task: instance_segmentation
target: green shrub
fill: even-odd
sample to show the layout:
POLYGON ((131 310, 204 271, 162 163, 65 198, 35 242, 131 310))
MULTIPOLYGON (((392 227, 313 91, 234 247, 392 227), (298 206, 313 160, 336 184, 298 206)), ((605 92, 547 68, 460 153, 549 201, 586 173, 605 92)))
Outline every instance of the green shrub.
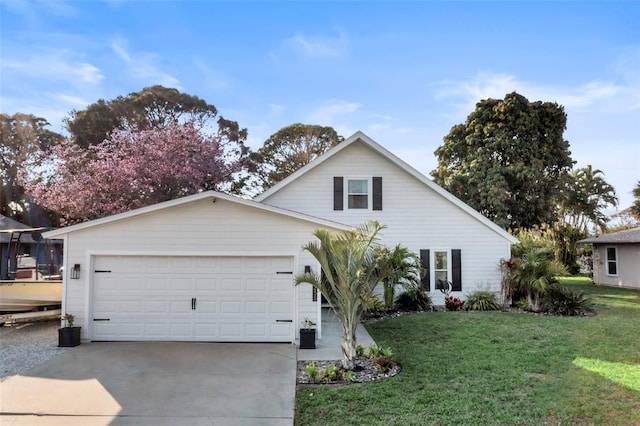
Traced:
POLYGON ((463 309, 464 307, 465 302, 459 298, 451 296, 446 296, 445 299, 445 306, 447 311, 455 311, 463 309))
POLYGON ((318 370, 314 363, 312 362, 305 367, 305 371, 307 374, 311 382, 314 382, 318 375, 318 370))
POLYGON ((468 296, 466 300, 466 310, 487 311, 500 310, 500 305, 498 301, 495 293, 488 291, 476 291, 468 296))
POLYGON ((430 309, 432 305, 432 301, 428 293, 418 288, 411 288, 399 295, 396 299, 395 303, 396 309, 410 311, 426 311, 430 309))
POLYGON ((387 310, 385 306, 381 300, 375 295, 368 295, 363 300, 363 312, 366 313, 371 314, 383 312, 387 310))
POLYGON ((345 379, 346 381, 351 383, 354 382, 354 374, 352 370, 347 370, 345 375, 345 379))
POLYGON ((342 371, 335 365, 329 365, 325 368, 320 370, 319 375, 321 380, 329 382, 341 379, 342 377, 342 371))
POLYGON ((575 316, 594 311, 591 299, 585 296, 584 292, 559 285, 553 285, 548 287, 547 291, 543 300, 543 310, 552 314, 558 315, 575 316))

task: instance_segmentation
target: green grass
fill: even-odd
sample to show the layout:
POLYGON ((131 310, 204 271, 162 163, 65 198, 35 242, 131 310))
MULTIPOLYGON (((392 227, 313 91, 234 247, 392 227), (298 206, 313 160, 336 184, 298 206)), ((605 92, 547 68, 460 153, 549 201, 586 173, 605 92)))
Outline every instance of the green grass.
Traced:
POLYGON ((640 422, 640 291, 611 288, 595 287, 586 278, 567 278, 561 283, 583 290, 593 298, 598 315, 593 317, 558 317, 499 312, 451 312, 421 313, 371 324, 367 328, 378 344, 393 349, 395 358, 404 368, 398 376, 378 382, 346 386, 300 386, 297 393, 296 410, 296 425, 391 425, 506 424, 511 425, 572 424, 633 425, 640 422))

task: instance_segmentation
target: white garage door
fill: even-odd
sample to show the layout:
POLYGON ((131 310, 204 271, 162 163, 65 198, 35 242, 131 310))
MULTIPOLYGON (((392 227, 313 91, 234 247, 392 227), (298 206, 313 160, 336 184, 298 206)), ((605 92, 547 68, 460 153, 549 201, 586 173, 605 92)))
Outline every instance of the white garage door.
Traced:
POLYGON ((137 256, 97 256, 94 261, 93 284, 93 324, 92 339, 98 341, 223 341, 246 342, 291 342, 293 337, 293 259, 289 257, 169 257, 137 256))

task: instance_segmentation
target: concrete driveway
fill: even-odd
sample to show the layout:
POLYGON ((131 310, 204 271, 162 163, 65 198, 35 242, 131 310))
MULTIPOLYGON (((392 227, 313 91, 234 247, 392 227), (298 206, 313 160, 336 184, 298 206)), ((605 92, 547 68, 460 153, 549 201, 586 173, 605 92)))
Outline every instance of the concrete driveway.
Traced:
POLYGON ((0 422, 3 426, 14 425, 219 425, 293 425, 296 373, 296 347, 290 344, 180 343, 137 343, 90 343, 73 348, 22 375, 10 377, 0 384, 0 422))

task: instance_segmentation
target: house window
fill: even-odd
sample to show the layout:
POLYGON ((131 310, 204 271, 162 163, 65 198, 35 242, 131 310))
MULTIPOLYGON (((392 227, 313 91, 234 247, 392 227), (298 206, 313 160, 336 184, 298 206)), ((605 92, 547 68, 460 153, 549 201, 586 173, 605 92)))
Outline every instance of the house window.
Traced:
POLYGON ((461 249, 443 250, 432 251, 428 249, 420 249, 420 256, 421 262, 425 273, 422 279, 422 285, 425 290, 431 291, 431 282, 434 281, 436 290, 447 289, 447 282, 451 283, 450 291, 462 291, 462 253, 461 249))
POLYGON ((434 251, 434 271, 435 285, 436 289, 446 288, 446 285, 449 280, 449 270, 448 251, 434 251))
POLYGON ((618 275, 617 270, 618 270, 617 263, 617 251, 616 247, 607 247, 606 250, 607 272, 607 275, 616 276, 618 275))
POLYGON ((347 189, 348 209, 368 209, 369 205, 369 183, 368 179, 348 179, 347 184, 347 189))

